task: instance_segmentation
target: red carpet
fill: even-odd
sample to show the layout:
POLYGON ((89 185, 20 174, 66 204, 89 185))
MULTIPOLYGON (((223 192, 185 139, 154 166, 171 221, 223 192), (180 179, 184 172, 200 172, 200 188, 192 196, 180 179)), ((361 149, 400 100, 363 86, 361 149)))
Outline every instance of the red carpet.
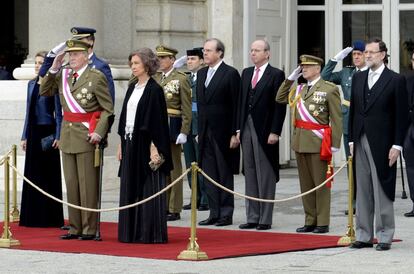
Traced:
MULTIPOLYGON (((168 227, 169 239, 168 244, 128 244, 117 242, 117 223, 112 223, 104 222, 101 227, 103 241, 99 242, 93 241, 65 240, 60 240, 59 235, 66 233, 56 228, 31 228, 21 227, 16 224, 12 224, 11 229, 14 238, 20 241, 21 245, 13 248, 25 250, 30 250, 75 253, 84 253, 157 259, 176 260, 178 254, 187 247, 190 230, 189 228, 173 227, 168 227)), ((336 247, 339 236, 332 236, 309 234, 283 233, 274 233, 250 231, 207 229, 197 229, 198 242, 202 251, 206 252, 209 258, 212 259, 278 253, 336 247)))

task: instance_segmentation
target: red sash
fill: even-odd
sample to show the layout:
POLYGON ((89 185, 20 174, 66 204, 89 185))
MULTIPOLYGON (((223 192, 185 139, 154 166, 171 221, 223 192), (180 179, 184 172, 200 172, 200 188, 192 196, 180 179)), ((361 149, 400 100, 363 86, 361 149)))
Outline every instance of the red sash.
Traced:
POLYGON ((85 113, 78 113, 68 112, 64 111, 64 115, 63 118, 65 121, 72 122, 88 122, 89 124, 89 134, 93 133, 99 120, 101 112, 100 111, 85 113))
POLYGON ((311 122, 296 119, 295 123, 295 127, 304 129, 309 130, 317 130, 324 129, 324 135, 323 133, 322 143, 320 151, 320 159, 326 161, 330 162, 332 158, 331 143, 331 127, 328 125, 323 125, 311 122))

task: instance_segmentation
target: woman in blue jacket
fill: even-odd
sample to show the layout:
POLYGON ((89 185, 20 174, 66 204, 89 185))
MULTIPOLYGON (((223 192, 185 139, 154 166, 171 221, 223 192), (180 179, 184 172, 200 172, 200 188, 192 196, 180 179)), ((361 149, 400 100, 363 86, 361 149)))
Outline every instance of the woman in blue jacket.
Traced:
MULTIPOLYGON (((26 152, 24 174, 29 179, 38 186, 55 197, 62 199, 62 187, 60 157, 58 146, 62 116, 61 108, 58 96, 52 97, 39 96, 39 77, 37 76, 44 59, 46 52, 38 52, 35 57, 35 68, 36 78, 28 82, 27 97, 27 102, 25 122, 21 142, 22 149, 26 152)), ((62 205, 45 196, 32 187, 27 182, 23 182, 23 187, 21 203, 20 226, 37 227, 60 227, 64 224, 63 215, 63 209, 62 205)))

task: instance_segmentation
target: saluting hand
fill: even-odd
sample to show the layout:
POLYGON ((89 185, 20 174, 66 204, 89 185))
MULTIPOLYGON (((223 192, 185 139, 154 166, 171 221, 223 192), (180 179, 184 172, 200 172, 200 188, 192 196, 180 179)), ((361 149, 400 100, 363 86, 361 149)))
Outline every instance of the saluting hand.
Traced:
POLYGON ((302 68, 303 67, 299 66, 288 76, 288 80, 295 81, 302 75, 301 70, 302 72, 302 68))
POLYGON ((56 58, 54 60, 52 65, 50 69, 51 70, 55 71, 59 71, 62 66, 65 55, 65 52, 63 52, 56 56, 56 58))
POLYGON ((353 51, 353 48, 352 47, 348 47, 342 50, 334 56, 333 60, 337 61, 338 62, 343 60, 349 53, 353 51))

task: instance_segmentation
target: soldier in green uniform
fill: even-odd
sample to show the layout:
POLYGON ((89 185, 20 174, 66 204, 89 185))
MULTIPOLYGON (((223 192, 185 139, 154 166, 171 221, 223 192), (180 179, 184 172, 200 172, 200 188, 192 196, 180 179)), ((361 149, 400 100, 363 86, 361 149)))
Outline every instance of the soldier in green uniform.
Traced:
MULTIPOLYGON (((293 112, 292 119, 294 127, 291 145, 296 154, 300 182, 301 192, 305 192, 317 186, 325 181, 328 165, 332 158, 332 153, 339 150, 342 132, 342 120, 340 94, 336 85, 321 79, 320 72, 323 59, 309 55, 302 55, 300 59, 301 63, 283 83, 279 89, 276 98, 276 102, 290 104, 293 112), (292 87, 292 86, 302 73, 308 83, 292 87)), ((323 187, 301 198, 302 199, 305 215, 305 225, 295 231, 304 232, 325 233, 329 232, 330 208, 330 188, 323 187)))
MULTIPOLYGON (((156 53, 160 62, 160 71, 153 77, 163 89, 166 101, 170 129, 171 149, 174 169, 171 172, 169 180, 170 183, 177 179, 182 173, 181 154, 181 145, 187 142, 187 137, 190 132, 192 110, 191 112, 191 89, 188 78, 185 73, 177 71, 173 66, 178 50, 162 45, 156 46, 156 53)), ((182 181, 167 191, 167 202, 168 210, 167 221, 179 220, 181 211, 183 206, 183 187, 182 181)))
MULTIPOLYGON (((192 117, 190 134, 188 137, 187 142, 183 145, 183 149, 185 157, 185 162, 187 168, 191 167, 191 162, 198 162, 199 156, 199 151, 197 139, 198 133, 198 122, 197 99, 196 80, 197 82, 197 71, 204 66, 203 52, 202 51, 203 48, 199 47, 200 48, 194 48, 190 50, 187 50, 187 69, 190 71, 189 76, 191 87, 192 111, 192 117)), ((200 173, 197 182, 197 207, 199 211, 204 211, 209 210, 207 195, 205 191, 203 177, 200 173)), ((188 204, 183 206, 184 210, 191 210, 191 202, 188 204)), ((189 183, 191 189, 191 173, 189 173, 187 178, 189 183)))
MULTIPOLYGON (((64 113, 59 144, 62 154, 64 174, 67 188, 67 198, 69 203, 91 208, 97 208, 99 168, 95 166, 95 155, 94 151, 97 145, 106 134, 108 130, 108 119, 113 113, 113 105, 106 78, 104 74, 98 70, 88 66, 88 52, 89 44, 76 40, 68 40, 66 43, 67 47, 65 51, 69 56, 69 62, 68 66, 62 66, 65 53, 58 55, 54 60, 52 66, 42 81, 40 88, 40 95, 51 96, 58 92, 64 113)), ((68 234, 62 235, 61 239, 73 239, 90 240, 95 237, 97 225, 97 214, 92 212, 69 208, 69 217, 70 229, 68 234)))

